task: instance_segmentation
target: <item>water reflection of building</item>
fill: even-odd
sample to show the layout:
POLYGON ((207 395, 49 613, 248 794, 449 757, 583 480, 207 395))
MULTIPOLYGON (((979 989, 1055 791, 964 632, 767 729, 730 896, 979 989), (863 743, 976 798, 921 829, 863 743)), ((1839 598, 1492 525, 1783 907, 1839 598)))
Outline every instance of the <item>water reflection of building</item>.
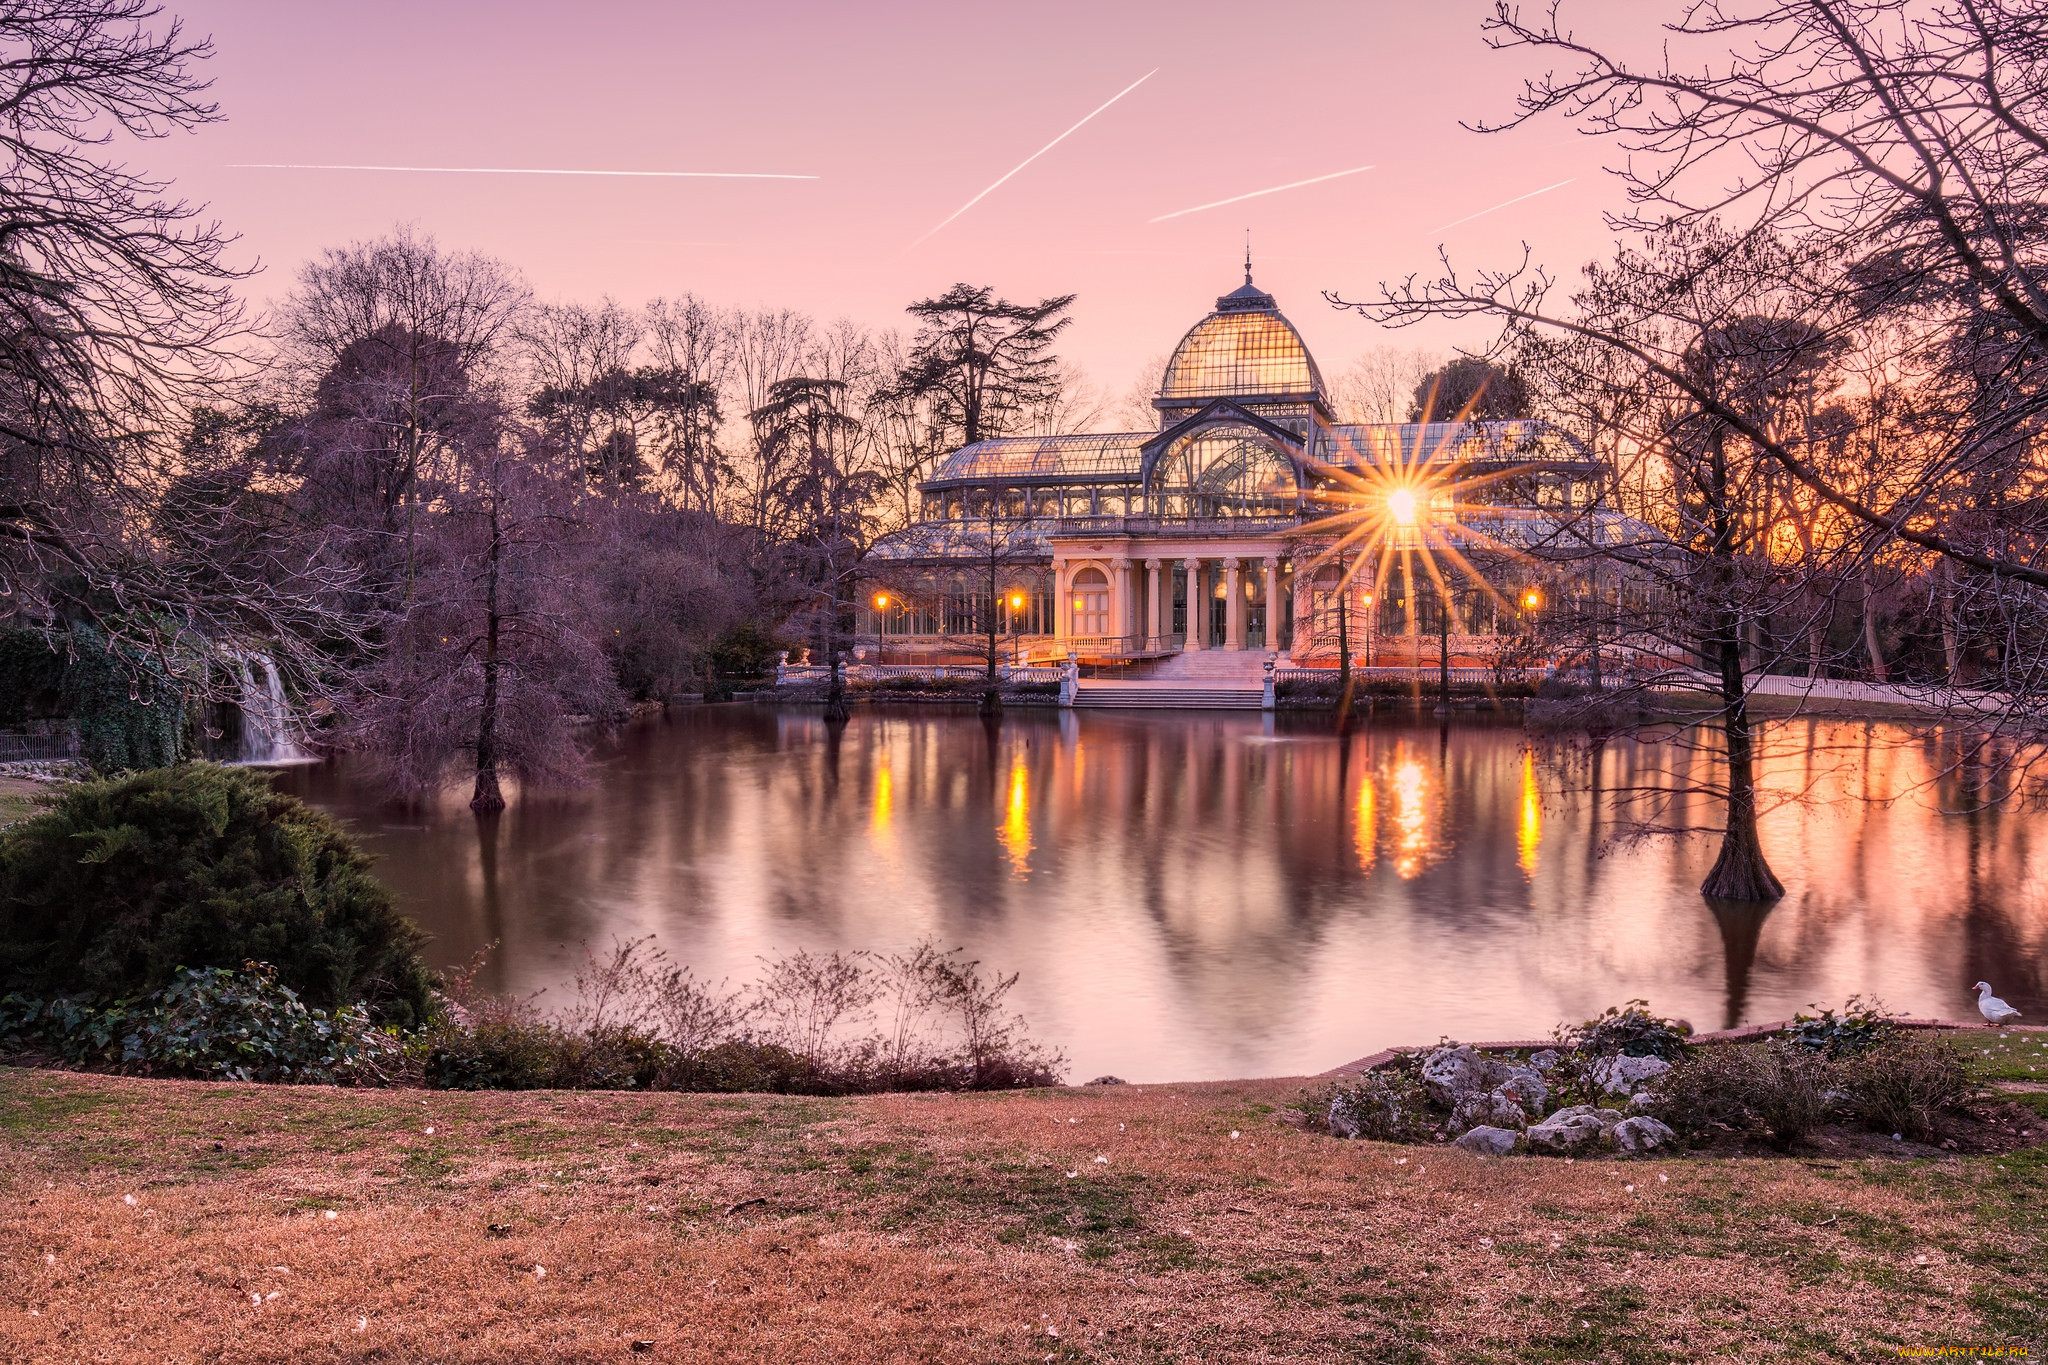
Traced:
MULTIPOLYGON (((1318 516, 1316 494, 1342 484, 1344 475, 1422 463, 1458 477, 1498 475, 1459 496, 1466 557, 1484 561, 1491 541, 1504 592, 1456 581, 1449 587, 1452 632, 1467 651, 1491 637, 1524 633, 1524 615, 1545 606, 1545 595, 1517 590, 1540 573, 1525 559, 1508 565, 1498 547, 1540 551, 1568 518, 1580 549, 1613 515, 1593 510, 1605 471, 1577 442, 1549 424, 1531 421, 1366 425, 1336 421, 1322 376, 1300 335, 1246 271, 1246 281, 1186 334, 1172 354, 1153 405, 1160 415, 1156 431, 985 439, 946 456, 921 485, 922 519, 876 545, 867 562, 860 631, 895 654, 971 652, 993 624, 1021 655, 1075 652, 1086 658, 1163 658, 1202 651, 1287 651, 1297 662, 1336 653, 1339 570, 1315 559, 1331 539, 1302 533, 1318 516)), ((1419 569, 1376 585, 1369 565, 1348 592, 1351 640, 1364 649, 1375 636, 1438 636, 1443 595, 1419 569)))

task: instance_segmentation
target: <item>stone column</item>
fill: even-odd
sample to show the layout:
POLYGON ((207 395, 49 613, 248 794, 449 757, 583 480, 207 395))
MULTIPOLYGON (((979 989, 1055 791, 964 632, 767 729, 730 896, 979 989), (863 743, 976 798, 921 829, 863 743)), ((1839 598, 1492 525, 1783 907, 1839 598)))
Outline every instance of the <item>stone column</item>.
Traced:
POLYGON ((1200 590, 1201 560, 1194 558, 1184 560, 1186 575, 1186 629, 1184 637, 1184 649, 1191 652, 1203 649, 1201 623, 1206 604, 1202 599, 1200 590))
POLYGON ((1156 558, 1147 558, 1144 562, 1147 573, 1147 599, 1146 644, 1148 649, 1155 650, 1163 647, 1162 603, 1161 594, 1162 562, 1156 558))
POLYGON ((1069 566, 1067 561, 1056 559, 1053 563, 1054 585, 1054 628, 1055 638, 1062 641, 1070 639, 1073 633, 1069 579, 1069 566))
POLYGON ((1111 618, 1111 633, 1118 636, 1128 636, 1135 633, 1130 624, 1133 618, 1132 565, 1130 559, 1121 557, 1111 560, 1113 591, 1113 597, 1111 618))
POLYGON ((1307 564, 1297 558, 1293 583, 1293 602, 1295 629, 1289 652, 1290 661, 1298 665, 1304 663, 1309 656, 1314 645, 1315 625, 1314 579, 1319 570, 1311 559, 1307 564))
POLYGON ((1241 651, 1244 647, 1244 609, 1240 573, 1241 561, 1235 556, 1224 558, 1226 616, 1224 649, 1228 651, 1241 651))
POLYGON ((1266 624, 1264 650, 1269 654, 1277 652, 1277 643, 1282 617, 1279 595, 1279 561, 1277 556, 1269 556, 1264 559, 1265 576, 1264 580, 1266 624))

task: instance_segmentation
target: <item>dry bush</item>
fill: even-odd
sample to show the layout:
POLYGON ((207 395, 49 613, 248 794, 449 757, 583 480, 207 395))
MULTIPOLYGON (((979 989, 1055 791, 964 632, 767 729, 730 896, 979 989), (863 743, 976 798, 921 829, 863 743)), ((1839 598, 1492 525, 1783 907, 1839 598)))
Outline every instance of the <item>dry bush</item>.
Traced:
POLYGON ((1896 1034, 1846 1057, 1836 1068, 1837 1086, 1844 1096, 1843 1107, 1870 1127, 1926 1141, 1936 1139, 1944 1113, 1958 1110, 1982 1094, 1982 1085, 1971 1078, 1962 1058, 1952 1046, 1937 1038, 1896 1034))
POLYGON ((743 990, 705 983, 670 962, 650 938, 618 940, 602 955, 588 948, 572 1002, 555 1016, 541 1011, 537 998, 486 997, 471 989, 478 963, 450 976, 448 1015, 420 1048, 423 1073, 431 1086, 460 1089, 656 1089, 842 1094, 897 1090, 994 1089, 1057 1084, 1066 1059, 1027 1040, 1022 1020, 1003 1009, 1017 976, 984 976, 978 963, 923 941, 905 955, 800 952, 764 962, 763 978, 743 990))
POLYGON ((1694 1050, 1651 1084, 1657 1116, 1677 1129, 1695 1136, 1710 1136, 1716 1129, 1758 1137, 1782 1150, 1790 1147, 1823 1123, 1827 1108, 1825 1096, 1831 1069, 1824 1059, 1804 1047, 1774 1039, 1754 1044, 1706 1047, 1694 1050))

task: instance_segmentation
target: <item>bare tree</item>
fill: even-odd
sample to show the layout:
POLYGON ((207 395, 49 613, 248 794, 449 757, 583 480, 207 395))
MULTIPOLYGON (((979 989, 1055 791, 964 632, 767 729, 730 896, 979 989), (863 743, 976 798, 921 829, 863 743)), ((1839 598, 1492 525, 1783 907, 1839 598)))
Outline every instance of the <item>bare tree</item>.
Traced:
POLYGON ((1078 365, 1063 359, 1057 363, 1047 397, 1030 412, 1025 434, 1053 436, 1098 430, 1113 406, 1109 396, 1096 385, 1078 365))
POLYGON ((776 540, 774 491, 786 473, 774 463, 787 451, 786 445, 765 445, 766 431, 751 415, 771 406, 775 384, 806 373, 813 358, 815 324, 809 316, 787 309, 764 309, 737 314, 732 329, 732 379, 741 408, 749 423, 743 460, 734 487, 729 516, 751 528, 764 546, 776 540))
POLYGON ((438 510, 420 541, 420 592, 399 625, 404 647, 387 651, 369 674, 351 724, 351 737, 380 763, 396 791, 417 798, 437 791, 460 754, 472 758, 472 809, 486 813, 504 808, 501 778, 507 772, 532 785, 573 783, 583 771, 578 723, 609 723, 623 707, 600 647, 590 637, 592 614, 585 598, 584 529, 575 484, 513 444, 518 433, 507 431, 497 440, 478 439, 463 451, 457 478, 438 500, 438 510))
POLYGON ((1413 393, 1442 362, 1436 354, 1421 348, 1404 348, 1381 344, 1369 348, 1339 375, 1332 387, 1331 398, 1339 418, 1348 423, 1388 424, 1406 422, 1413 393))
POLYGON ((1163 383, 1168 357, 1160 353, 1141 366, 1137 376, 1116 400, 1108 415, 1117 429, 1136 431, 1156 430, 1159 425, 1159 413, 1152 405, 1163 383))
MULTIPOLYGON (((1521 369, 1548 415, 1595 444, 1617 470, 1607 503, 1628 508, 1625 521, 1603 509, 1563 519, 1540 550, 1550 561, 1577 562, 1585 578, 1575 586, 1560 582, 1540 622, 1552 656, 1577 657, 1590 676, 1600 678, 1606 651, 1625 685, 1560 709, 1600 739, 1622 732, 1684 752, 1683 780, 1620 794, 1665 806, 1706 788, 1721 803, 1720 856, 1700 889, 1711 898, 1762 902, 1783 895, 1758 833, 1761 728, 1750 710, 1754 677, 1798 658, 1815 659, 1810 622, 1831 612, 1835 589, 1856 576, 1866 547, 1861 536, 1811 535, 1806 543, 1782 533, 1800 509, 1783 501, 1779 465, 1691 394, 1703 391, 1833 471, 1833 461, 1808 449, 1821 435, 1792 433, 1816 389, 1827 389, 1836 351, 1829 339, 1771 310, 1774 303, 1796 300, 1797 259, 1768 241, 1728 234, 1708 224, 1659 234, 1643 251, 1623 249, 1611 263, 1593 268, 1573 301, 1580 314, 1655 340, 1684 358, 1687 384, 1650 387, 1597 343, 1527 331, 1519 337, 1521 369), (1700 778, 1701 759, 1719 768, 1713 778, 1700 778)), ((1637 812, 1640 828, 1677 831, 1664 809, 1637 812)))
POLYGON ((633 363, 644 332, 643 318, 606 296, 596 308, 573 304, 538 305, 527 310, 519 328, 519 338, 533 371, 526 412, 542 423, 560 450, 582 465, 586 479, 604 488, 637 487, 647 472, 640 457, 639 406, 633 363))
POLYGON ((645 311, 652 370, 665 400, 657 406, 655 452, 663 470, 673 481, 684 510, 710 515, 715 511, 721 491, 734 473, 719 443, 722 408, 721 396, 733 368, 731 318, 687 294, 676 300, 657 298, 649 302, 645 311))
POLYGON ((201 128, 221 117, 196 69, 213 51, 147 0, 28 0, 0 11, 0 196, 5 227, 0 236, 0 624, 31 630, 61 647, 83 625, 141 681, 147 671, 186 689, 207 689, 206 658, 222 640, 268 640, 297 660, 297 642, 331 610, 346 575, 321 558, 321 539, 229 497, 167 544, 156 536, 208 484, 220 488, 247 452, 237 441, 184 441, 194 408, 235 406, 243 319, 232 290, 239 274, 222 260, 231 238, 163 181, 133 169, 112 150, 201 128), (208 535, 230 539, 238 552, 215 561, 208 535))
POLYGON ((868 515, 878 481, 861 458, 858 421, 841 407, 847 381, 793 376, 771 386, 768 403, 748 416, 762 435, 763 460, 783 472, 772 494, 777 505, 788 509, 791 531, 783 551, 797 572, 824 653, 828 676, 827 719, 844 720, 847 716, 839 660, 851 626, 851 588, 861 559, 871 543, 868 515))
POLYGON ((481 253, 444 253, 432 237, 419 237, 404 224, 382 239, 329 250, 301 270, 298 287, 281 307, 282 359, 303 394, 326 388, 310 406, 315 413, 345 413, 371 459, 388 463, 395 527, 404 547, 404 602, 414 599, 422 478, 451 479, 459 451, 441 426, 440 416, 491 375, 531 300, 517 273, 481 253))
POLYGON ((1496 132, 1556 112, 1617 143, 1627 158, 1616 171, 1639 209, 1616 227, 1651 234, 1722 217, 1744 232, 1799 241, 1808 262, 1799 321, 1822 333, 1862 339, 1872 320, 1908 318, 1922 337, 1927 418, 1916 442, 1892 453, 1916 462, 1903 499, 1871 501, 1842 486, 1739 410, 1691 383, 1681 356, 1645 337, 1626 335, 1546 307, 1552 277, 1526 267, 1405 282, 1366 310, 1385 320, 1478 314, 1579 335, 1613 349, 1658 383, 1677 385, 1828 506, 1969 571, 2048 588, 2048 570, 2033 555, 2034 527, 2019 542, 1940 515, 1986 474, 2024 460, 2048 413, 2048 224, 2039 208, 2048 189, 2048 7, 2037 0, 1911 4, 1904 0, 1778 0, 1749 15, 1704 2, 1666 26, 1665 60, 1641 69, 1563 27, 1554 9, 1534 23, 1503 2, 1485 26, 1492 45, 1557 58, 1570 66, 1527 83, 1514 118, 1477 127, 1496 132))

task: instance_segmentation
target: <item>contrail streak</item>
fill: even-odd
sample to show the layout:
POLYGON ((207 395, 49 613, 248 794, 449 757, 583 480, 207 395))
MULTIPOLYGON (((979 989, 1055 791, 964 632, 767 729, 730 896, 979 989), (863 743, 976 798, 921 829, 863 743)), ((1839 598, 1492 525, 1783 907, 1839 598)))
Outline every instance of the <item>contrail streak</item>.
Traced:
POLYGON ((1446 224, 1434 230, 1440 232, 1473 220, 1514 204, 1561 187, 1574 181, 1578 177, 1573 177, 1517 197, 1446 224))
POLYGON ((992 192, 1091 120, 1150 78, 1159 68, 1154 68, 1106 101, 1017 165, 911 244, 906 250, 916 247, 966 212, 992 192))
POLYGON ((281 163, 229 163, 228 168, 472 174, 671 178, 725 178, 791 180, 817 180, 820 176, 807 174, 673 171, 599 170, 536 168, 499 168, 281 163))
POLYGON ((1148 221, 1154 223, 1250 199, 1339 178, 1371 170, 1375 166, 1367 165, 1272 187, 1164 214, 1148 221))

